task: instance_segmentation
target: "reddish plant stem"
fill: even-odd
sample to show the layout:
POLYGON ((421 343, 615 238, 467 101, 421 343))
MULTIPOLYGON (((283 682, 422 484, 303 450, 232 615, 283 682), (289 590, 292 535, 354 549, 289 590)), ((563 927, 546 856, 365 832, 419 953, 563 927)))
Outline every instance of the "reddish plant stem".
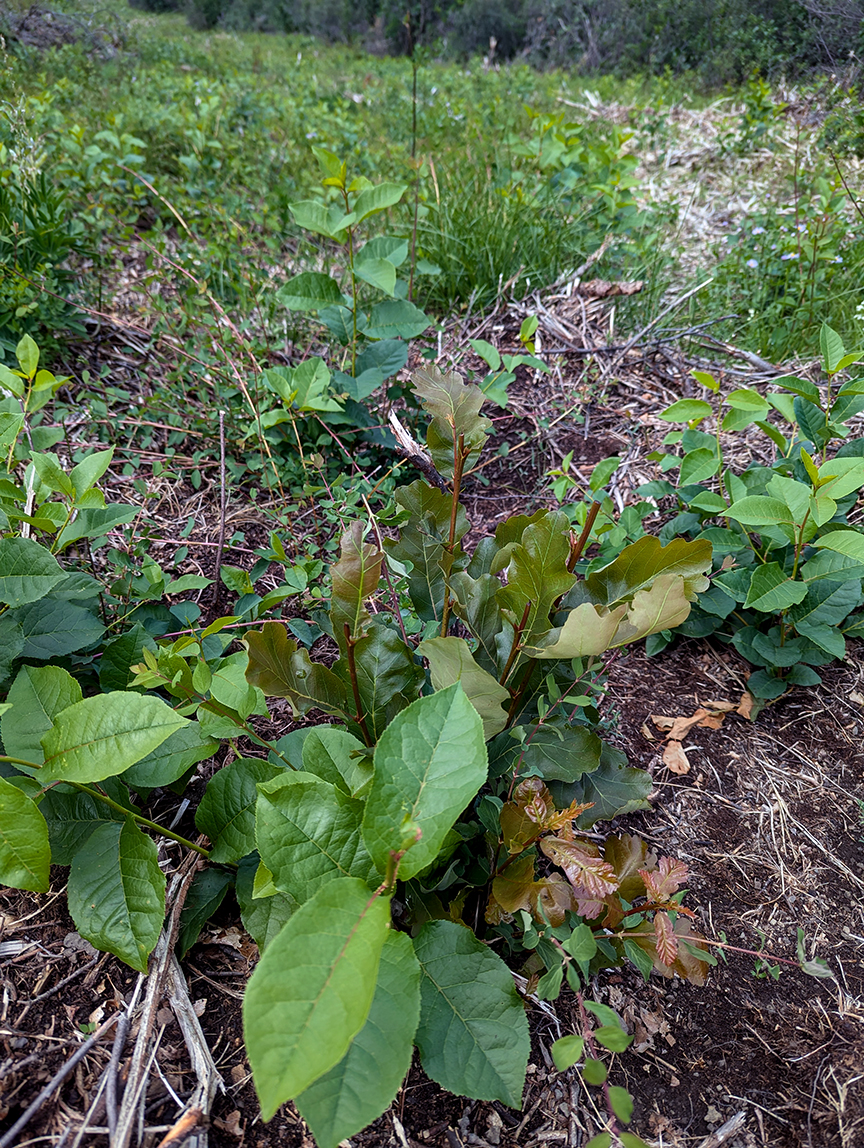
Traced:
POLYGON ((577 541, 572 545, 567 563, 567 570, 572 573, 585 548, 601 507, 601 502, 595 501, 589 509, 584 526, 577 541))
POLYGON ((356 640, 351 636, 349 624, 345 622, 344 627, 344 634, 346 646, 346 655, 352 689, 356 710, 355 719, 362 732, 366 744, 369 748, 374 745, 374 741, 370 736, 361 702, 356 667, 356 661, 354 651, 356 640))

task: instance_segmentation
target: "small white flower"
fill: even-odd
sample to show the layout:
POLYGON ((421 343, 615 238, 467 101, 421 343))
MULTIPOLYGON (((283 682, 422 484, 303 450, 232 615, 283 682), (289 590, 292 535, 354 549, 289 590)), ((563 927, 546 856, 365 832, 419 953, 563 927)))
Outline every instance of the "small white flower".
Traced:
POLYGON ((760 226, 752 229, 752 236, 760 235, 765 233, 765 228, 760 226))
POLYGON ((746 266, 752 269, 756 269, 758 266, 758 261, 754 257, 746 261, 746 266))

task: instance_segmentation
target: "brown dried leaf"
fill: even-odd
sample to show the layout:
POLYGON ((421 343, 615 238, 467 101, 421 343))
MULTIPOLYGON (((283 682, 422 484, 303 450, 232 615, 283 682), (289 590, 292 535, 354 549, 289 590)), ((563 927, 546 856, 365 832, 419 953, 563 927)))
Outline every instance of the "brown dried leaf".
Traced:
POLYGON ((665 765, 674 773, 680 775, 687 774, 691 768, 683 749, 682 742, 675 740, 670 740, 665 748, 662 759, 665 765))

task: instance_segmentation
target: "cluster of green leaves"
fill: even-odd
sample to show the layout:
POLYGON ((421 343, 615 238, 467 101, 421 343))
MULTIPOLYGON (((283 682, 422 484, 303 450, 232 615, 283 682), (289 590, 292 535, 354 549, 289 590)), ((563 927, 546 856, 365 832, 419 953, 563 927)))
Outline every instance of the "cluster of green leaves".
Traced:
MULTIPOLYGON (((790 685, 819 685, 818 667, 846 655, 846 638, 864 634, 862 578, 864 574, 864 535, 853 514, 864 480, 864 438, 849 438, 849 421, 864 409, 864 381, 855 378, 838 384, 836 377, 861 359, 860 352, 847 353, 837 333, 823 324, 821 336, 823 383, 788 375, 774 380, 778 389, 763 394, 751 388, 739 388, 721 398, 719 384, 709 373, 693 372, 715 401, 683 398, 665 410, 660 417, 687 426, 665 437, 667 446, 680 446, 682 454, 657 452, 661 470, 678 472, 676 485, 661 479, 640 488, 640 493, 656 498, 675 494, 680 511, 664 526, 660 536, 679 534, 711 542, 716 567, 710 584, 678 632, 701 637, 716 633, 759 669, 750 676, 747 686, 756 698, 775 699, 790 685), (772 442, 776 457, 770 466, 752 464, 738 474, 724 460, 724 436, 740 431, 754 423, 772 442), (700 422, 715 418, 714 434, 699 429, 700 422), (779 426, 768 418, 775 411, 784 422, 779 426)), ((649 650, 661 650, 672 637, 669 631, 649 639, 649 650)))
POLYGON ((390 236, 378 236, 361 243, 361 225, 399 203, 407 189, 407 184, 381 183, 375 185, 362 175, 349 180, 346 163, 324 148, 312 147, 323 174, 324 201, 316 199, 291 203, 290 210, 298 227, 341 247, 348 290, 344 294, 339 281, 324 272, 306 271, 292 278, 278 291, 278 298, 290 311, 315 312, 333 339, 349 348, 351 373, 338 372, 337 383, 354 400, 364 399, 405 365, 408 351, 403 341, 421 334, 429 325, 428 317, 408 299, 409 282, 396 273, 408 258, 408 240, 390 236), (384 298, 370 307, 363 301, 363 285, 384 298), (360 341, 370 344, 358 354, 360 341))

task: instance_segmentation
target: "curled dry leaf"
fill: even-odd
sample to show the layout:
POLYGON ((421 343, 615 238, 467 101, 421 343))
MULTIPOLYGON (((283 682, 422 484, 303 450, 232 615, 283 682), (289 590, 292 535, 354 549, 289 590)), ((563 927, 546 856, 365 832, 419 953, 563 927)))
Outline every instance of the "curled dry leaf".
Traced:
POLYGON ((665 765, 674 773, 681 775, 688 773, 691 767, 685 753, 681 742, 677 740, 669 740, 664 751, 662 759, 665 765))

